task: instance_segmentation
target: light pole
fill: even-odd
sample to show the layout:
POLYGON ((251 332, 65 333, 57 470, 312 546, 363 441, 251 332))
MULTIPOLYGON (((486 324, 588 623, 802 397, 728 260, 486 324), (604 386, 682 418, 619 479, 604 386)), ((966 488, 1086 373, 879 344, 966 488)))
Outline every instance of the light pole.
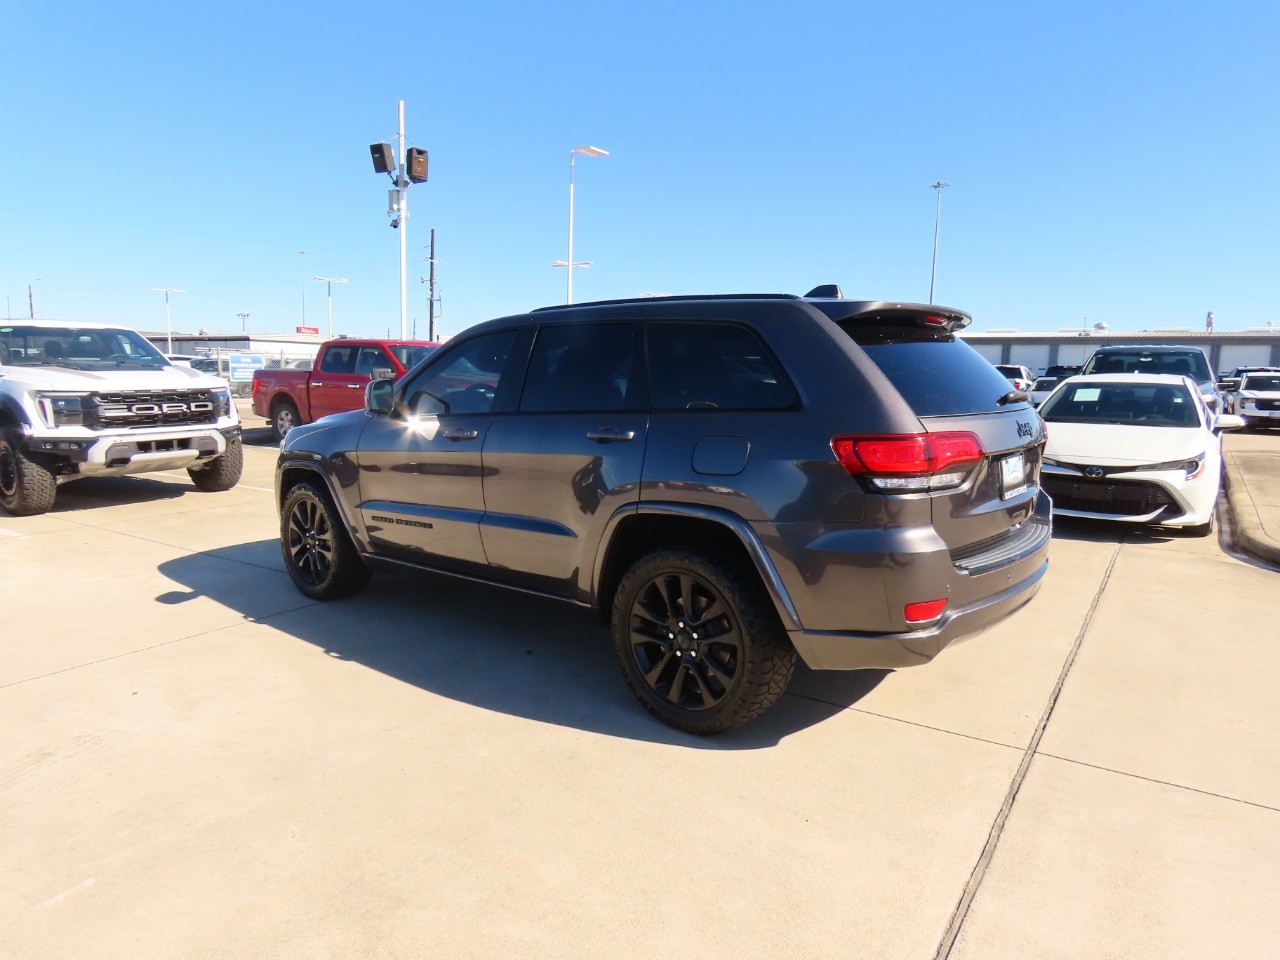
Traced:
POLYGON ((40 281, 44 278, 37 277, 28 282, 29 312, 29 318, 34 320, 34 307, 33 286, 34 282, 40 281))
POLYGON ((575 262, 573 258, 574 194, 574 162, 577 155, 592 157, 601 157, 608 156, 610 152, 594 146, 579 146, 572 149, 570 154, 569 177, 568 253, 566 259, 554 261, 551 266, 562 266, 566 268, 567 276, 566 303, 571 304, 573 300, 573 268, 581 266, 589 266, 591 261, 575 262))
POLYGON ((238 318, 240 318, 242 322, 242 332, 247 333, 247 318, 251 315, 246 312, 240 312, 236 314, 238 318))
MULTIPOLYGON (((301 291, 302 295, 301 304, 302 308, 301 313, 301 325, 306 326, 306 289, 305 282, 306 278, 305 269, 305 259, 300 262, 300 269, 301 291)), ((307 251, 299 249, 298 254, 303 257, 307 256, 307 251)))
POLYGON ((936 269, 940 219, 940 211, 942 191, 950 185, 945 182, 939 180, 930 186, 937 191, 937 199, 935 221, 935 234, 934 238, 929 303, 934 303, 934 292, 936 277, 936 269))
POLYGON ((167 354, 172 354, 172 330, 170 312, 170 306, 169 293, 185 293, 185 290, 174 288, 148 288, 152 291, 157 292, 163 292, 165 296, 165 306, 167 337, 167 354))
POLYGON ((328 304, 328 339, 333 340, 332 303, 332 294, 331 289, 333 283, 346 283, 349 281, 344 278, 332 278, 320 276, 313 276, 313 280, 325 282, 327 286, 328 304))

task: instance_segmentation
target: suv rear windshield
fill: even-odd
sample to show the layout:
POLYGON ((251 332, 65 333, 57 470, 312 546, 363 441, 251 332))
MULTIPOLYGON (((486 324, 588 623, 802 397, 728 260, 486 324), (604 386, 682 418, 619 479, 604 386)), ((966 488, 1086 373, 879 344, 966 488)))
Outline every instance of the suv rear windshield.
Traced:
POLYGON ((983 357, 945 327, 922 326, 914 314, 903 318, 851 318, 840 323, 841 327, 881 370, 919 417, 944 416, 993 412, 1002 409, 998 402, 1011 391, 1011 383, 983 357))
POLYGON ((1198 382, 1215 380, 1203 351, 1198 349, 1146 351, 1134 348, 1133 350, 1097 351, 1090 358, 1082 370, 1082 374, 1130 373, 1172 374, 1189 376, 1198 382))

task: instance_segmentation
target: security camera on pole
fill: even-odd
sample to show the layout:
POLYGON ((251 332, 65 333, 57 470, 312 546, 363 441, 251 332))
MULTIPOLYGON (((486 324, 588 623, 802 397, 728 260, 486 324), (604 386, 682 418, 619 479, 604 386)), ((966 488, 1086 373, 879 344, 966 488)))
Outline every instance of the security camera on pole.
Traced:
POLYGON ((428 181, 428 151, 415 147, 405 150, 404 115, 404 100, 398 103, 398 149, 394 155, 389 142, 370 144, 370 150, 375 172, 388 174, 395 185, 388 195, 388 214, 391 218, 391 227, 400 229, 400 337, 405 339, 407 331, 407 192, 410 184, 428 181))

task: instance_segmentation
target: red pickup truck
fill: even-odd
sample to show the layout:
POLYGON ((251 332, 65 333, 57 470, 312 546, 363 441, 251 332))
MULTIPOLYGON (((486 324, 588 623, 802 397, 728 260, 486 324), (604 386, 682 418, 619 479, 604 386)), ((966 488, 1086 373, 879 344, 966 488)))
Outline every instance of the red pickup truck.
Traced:
POLYGON ((364 388, 374 378, 398 379, 436 348, 438 343, 423 341, 338 339, 322 343, 311 371, 281 369, 255 371, 252 386, 253 409, 255 413, 268 419, 277 437, 282 437, 293 427, 336 413, 359 409, 364 405, 364 388))

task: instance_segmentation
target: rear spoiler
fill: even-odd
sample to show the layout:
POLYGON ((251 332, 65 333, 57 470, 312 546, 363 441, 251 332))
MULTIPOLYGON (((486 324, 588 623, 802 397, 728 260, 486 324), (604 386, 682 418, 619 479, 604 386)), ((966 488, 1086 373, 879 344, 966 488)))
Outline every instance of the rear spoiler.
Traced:
POLYGON ((944 327, 953 333, 967 327, 972 321, 972 317, 965 312, 940 305, 878 301, 849 301, 837 299, 812 299, 806 298, 806 302, 838 323, 854 320, 869 323, 890 323, 907 324, 913 322, 922 327, 944 327))

